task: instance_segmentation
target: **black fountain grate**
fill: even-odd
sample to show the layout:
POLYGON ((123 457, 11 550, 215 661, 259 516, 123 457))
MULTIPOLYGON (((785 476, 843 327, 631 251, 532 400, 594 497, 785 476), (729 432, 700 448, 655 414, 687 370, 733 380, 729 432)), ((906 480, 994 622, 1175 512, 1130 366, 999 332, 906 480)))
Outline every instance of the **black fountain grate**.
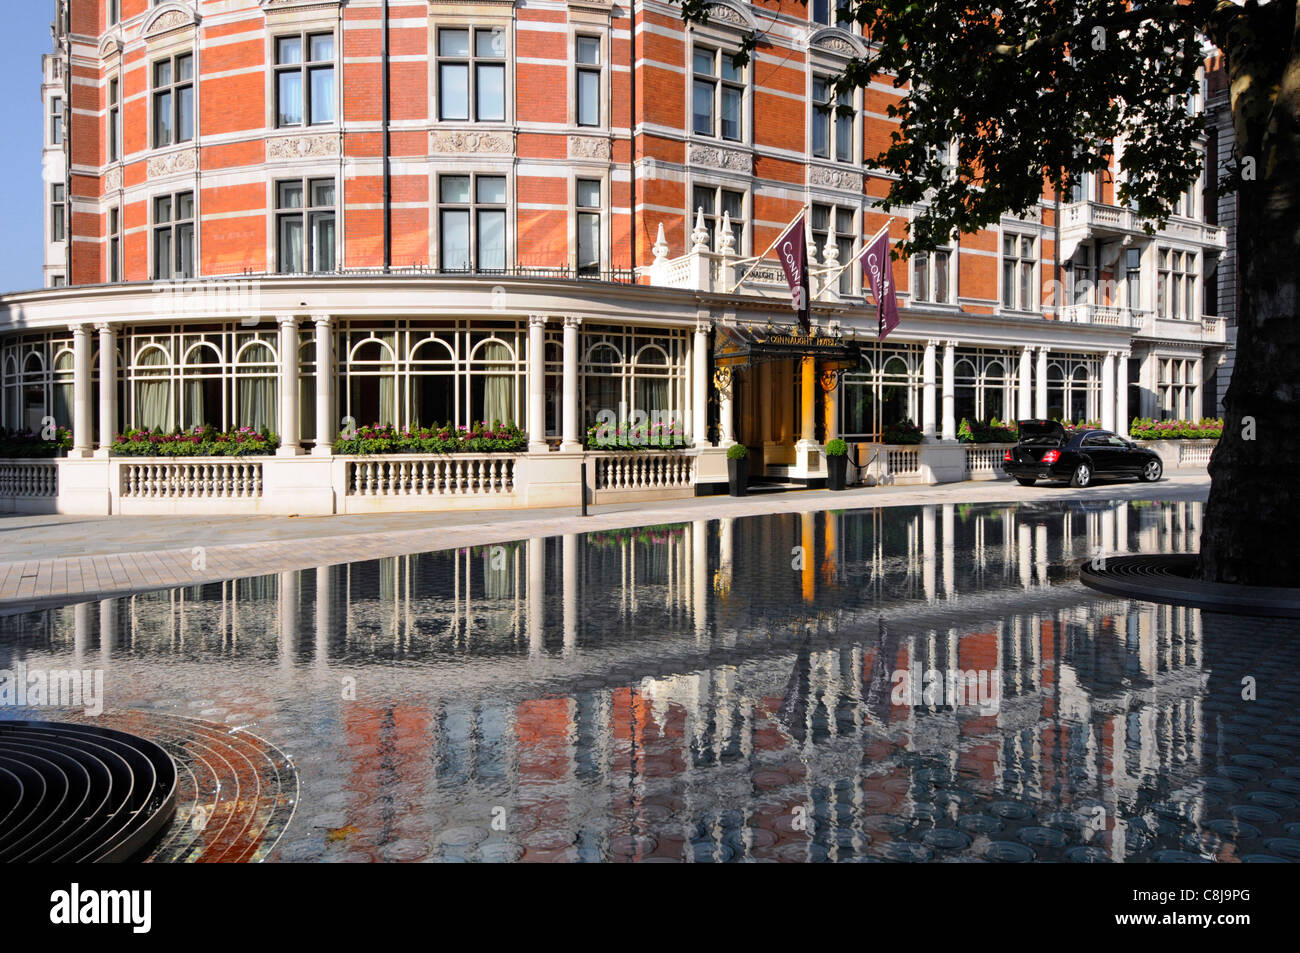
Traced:
POLYGON ((0 721, 0 862, 121 862, 140 855, 172 819, 176 811, 177 769, 171 757, 158 744, 138 736, 109 728, 64 722, 0 721))

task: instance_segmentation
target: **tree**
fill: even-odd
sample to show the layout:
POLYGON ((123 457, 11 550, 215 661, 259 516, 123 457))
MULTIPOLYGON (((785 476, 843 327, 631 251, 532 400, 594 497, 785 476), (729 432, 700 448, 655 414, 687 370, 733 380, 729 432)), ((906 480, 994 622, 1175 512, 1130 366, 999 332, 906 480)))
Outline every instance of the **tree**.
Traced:
MULTIPOLYGON (((1300 484, 1300 374, 1292 364, 1300 355, 1300 284, 1300 15, 1296 0, 1183 0, 1171 3, 1140 3, 1135 0, 1004 0, 995 6, 942 0, 841 0, 839 14, 858 21, 872 52, 850 61, 835 83, 836 91, 858 88, 875 79, 892 83, 904 96, 889 112, 897 124, 889 147, 867 164, 894 175, 885 206, 922 205, 902 254, 933 249, 955 232, 972 232, 1038 206, 1045 184, 1064 192, 1086 172, 1106 169, 1118 142, 1126 175, 1118 196, 1151 222, 1163 225, 1175 202, 1197 177, 1203 160, 1196 147, 1204 122, 1185 108, 1206 58, 1216 48, 1224 55, 1236 141, 1231 174, 1223 185, 1239 192, 1238 244, 1240 293, 1235 368, 1226 396, 1225 432, 1210 461, 1211 487, 1200 545, 1199 573, 1205 580, 1279 586, 1300 585, 1300 507, 1290 491, 1300 484), (955 166, 948 148, 956 142, 955 166)), ((683 19, 706 21, 707 0, 682 0, 683 19)), ((736 58, 742 63, 766 42, 762 35, 749 35, 736 58)))

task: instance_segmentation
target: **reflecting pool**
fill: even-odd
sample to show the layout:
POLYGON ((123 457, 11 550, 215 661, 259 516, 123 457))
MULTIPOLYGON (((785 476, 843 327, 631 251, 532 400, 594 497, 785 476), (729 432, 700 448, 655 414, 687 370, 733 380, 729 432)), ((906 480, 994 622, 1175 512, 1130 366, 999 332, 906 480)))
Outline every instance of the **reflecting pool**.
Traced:
MULTIPOLYGON (((571 535, 285 573, 0 617, 0 668, 102 669, 107 707, 188 716, 254 733, 292 757, 302 785, 293 818, 264 850, 271 860, 350 861, 1240 861, 1300 859, 1300 652, 1296 622, 1236 617, 1106 597, 1078 584, 1077 563, 1100 553, 1195 549, 1201 515, 1200 503, 1056 501, 1029 505, 945 505, 737 518, 571 535)), ((58 712, 7 707, 0 717, 56 717, 58 712)))

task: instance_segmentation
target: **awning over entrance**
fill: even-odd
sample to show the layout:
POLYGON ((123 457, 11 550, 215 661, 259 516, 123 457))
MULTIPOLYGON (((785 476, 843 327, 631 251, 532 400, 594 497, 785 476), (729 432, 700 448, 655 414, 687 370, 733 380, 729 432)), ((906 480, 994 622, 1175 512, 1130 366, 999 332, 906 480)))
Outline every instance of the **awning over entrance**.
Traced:
POLYGON ((788 359, 816 358, 824 369, 848 369, 858 366, 860 345, 845 340, 836 332, 814 327, 807 335, 796 327, 747 327, 718 325, 713 354, 715 365, 719 367, 735 368, 788 359))

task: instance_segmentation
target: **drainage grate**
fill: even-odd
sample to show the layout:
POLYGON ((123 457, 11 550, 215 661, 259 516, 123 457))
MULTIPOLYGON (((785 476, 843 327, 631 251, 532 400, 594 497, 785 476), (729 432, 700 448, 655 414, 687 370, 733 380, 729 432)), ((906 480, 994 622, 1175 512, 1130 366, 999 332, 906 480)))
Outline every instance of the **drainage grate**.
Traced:
POLYGON ((172 759, 158 744, 126 732, 81 724, 27 721, 0 721, 0 862, 121 862, 137 857, 172 819, 176 809, 177 769, 172 759))

